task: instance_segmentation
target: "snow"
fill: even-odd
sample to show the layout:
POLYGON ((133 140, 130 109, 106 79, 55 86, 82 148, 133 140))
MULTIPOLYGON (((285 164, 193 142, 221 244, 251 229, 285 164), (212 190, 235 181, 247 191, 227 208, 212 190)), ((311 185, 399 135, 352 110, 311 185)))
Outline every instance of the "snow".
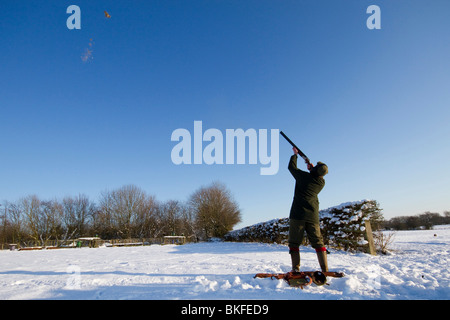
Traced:
MULTIPOLYGON (((286 246, 274 244, 219 242, 214 242, 180 245, 156 245, 139 247, 91 248, 30 251, 0 251, 0 299, 156 299, 160 300, 189 299, 213 300, 218 299, 253 299, 270 300, 305 299, 450 299, 449 255, 450 251, 450 226, 439 226, 435 230, 403 231, 396 232, 391 254, 375 256, 362 253, 353 253, 332 250, 328 257, 330 269, 344 272, 346 277, 329 279, 330 285, 319 287, 312 285, 303 290, 289 287, 283 280, 253 279, 254 274, 261 272, 286 272, 290 270, 290 257, 286 246)), ((314 249, 301 247, 302 270, 318 269, 318 265, 314 249)))

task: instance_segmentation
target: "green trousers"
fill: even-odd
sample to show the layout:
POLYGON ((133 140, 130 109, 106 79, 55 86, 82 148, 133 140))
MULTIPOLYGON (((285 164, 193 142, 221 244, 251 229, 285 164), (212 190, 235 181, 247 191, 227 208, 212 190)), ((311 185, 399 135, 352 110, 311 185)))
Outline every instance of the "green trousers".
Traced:
POLYGON ((305 231, 310 242, 312 247, 316 249, 320 249, 324 247, 324 244, 319 225, 317 224, 307 222, 303 220, 290 219, 289 232, 288 240, 289 244, 289 248, 299 248, 303 241, 304 236, 305 231))

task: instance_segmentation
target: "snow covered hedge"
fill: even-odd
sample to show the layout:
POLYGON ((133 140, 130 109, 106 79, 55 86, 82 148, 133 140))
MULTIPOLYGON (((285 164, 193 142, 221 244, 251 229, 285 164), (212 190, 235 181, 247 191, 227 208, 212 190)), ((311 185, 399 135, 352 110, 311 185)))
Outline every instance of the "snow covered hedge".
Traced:
MULTIPOLYGON (((365 229, 364 225, 366 220, 370 220, 373 229, 376 229, 377 225, 382 219, 381 210, 377 202, 373 200, 362 200, 360 201, 344 203, 337 206, 322 210, 319 213, 322 233, 326 246, 340 249, 360 251, 364 249, 366 242, 364 239, 365 229)), ((272 220, 229 232, 225 236, 225 241, 251 242, 282 243, 287 243, 289 227, 289 218, 282 218, 272 220)))
POLYGON ((377 229, 379 223, 383 220, 380 207, 377 202, 373 200, 363 200, 355 202, 346 203, 320 211, 320 221, 322 233, 326 245, 340 249, 363 251, 367 242, 364 238, 365 232, 365 221, 369 219, 373 230, 377 229))
POLYGON ((284 243, 287 242, 289 226, 289 218, 283 218, 281 219, 275 219, 265 222, 260 223, 247 227, 238 230, 234 230, 228 233, 224 237, 225 241, 250 242, 280 243, 284 243))

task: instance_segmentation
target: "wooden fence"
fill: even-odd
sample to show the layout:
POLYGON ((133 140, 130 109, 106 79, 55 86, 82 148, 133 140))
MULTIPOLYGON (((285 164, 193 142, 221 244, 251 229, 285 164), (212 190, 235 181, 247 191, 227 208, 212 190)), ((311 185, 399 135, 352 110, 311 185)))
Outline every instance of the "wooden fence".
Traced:
POLYGON ((172 242, 168 242, 165 238, 167 237, 149 238, 117 239, 106 240, 93 237, 91 238, 83 238, 68 240, 59 240, 37 241, 26 241, 19 244, 0 244, 0 250, 34 250, 74 248, 88 247, 92 248, 101 247, 120 247, 137 246, 160 245, 172 243, 175 244, 182 244, 196 241, 196 237, 178 237, 184 241, 172 242))

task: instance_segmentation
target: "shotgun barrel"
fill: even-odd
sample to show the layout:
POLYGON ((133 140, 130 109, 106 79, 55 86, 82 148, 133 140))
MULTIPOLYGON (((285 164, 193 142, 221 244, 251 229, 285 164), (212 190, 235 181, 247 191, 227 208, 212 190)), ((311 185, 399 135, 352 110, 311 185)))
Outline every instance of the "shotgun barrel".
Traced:
POLYGON ((309 164, 311 163, 309 159, 295 144, 285 135, 283 131, 280 131, 280 133, 292 146, 298 150, 300 156, 304 159, 307 164, 309 164))

